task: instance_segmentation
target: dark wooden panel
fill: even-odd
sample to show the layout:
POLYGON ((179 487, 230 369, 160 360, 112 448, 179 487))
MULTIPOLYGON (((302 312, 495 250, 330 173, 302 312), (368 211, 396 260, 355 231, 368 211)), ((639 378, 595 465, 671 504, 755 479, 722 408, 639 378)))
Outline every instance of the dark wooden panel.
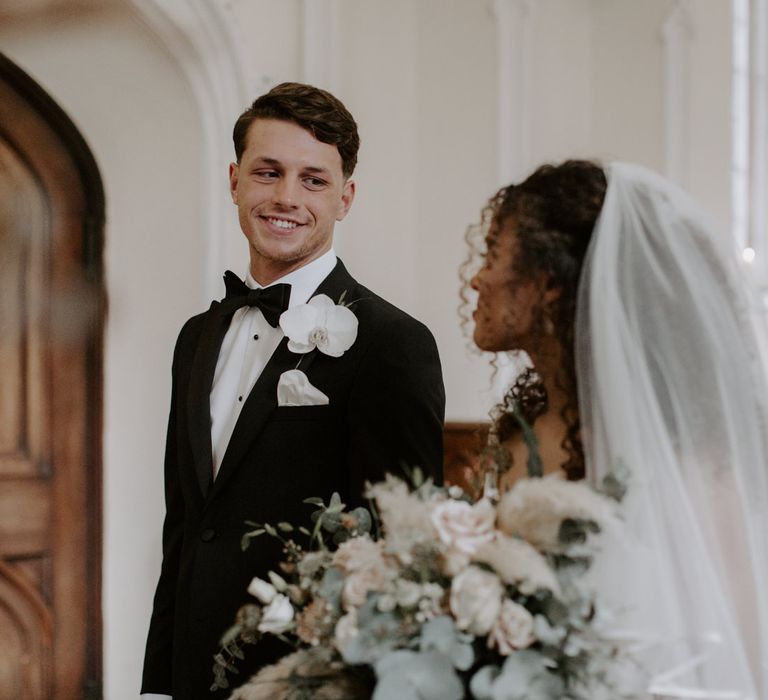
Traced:
POLYGON ((0 698, 72 698, 99 697, 101 669, 100 558, 101 536, 101 395, 104 292, 102 278, 103 193, 94 160, 72 123, 38 85, 0 54, 0 331, 0 384, 0 611, 0 698))
POLYGON ((25 576, 8 564, 0 562, 0 660, 0 698, 20 700, 46 700, 50 697, 52 661, 51 618, 49 609, 37 592, 27 582, 25 576))
POLYGON ((48 398, 50 388, 45 381, 46 350, 43 340, 47 334, 48 316, 45 265, 45 251, 48 246, 46 221, 47 201, 34 175, 18 153, 6 142, 0 141, 0 271, 0 366, 2 370, 2 388, 0 398, 0 476, 31 476, 39 473, 39 466, 49 461, 48 437, 51 431, 48 416, 48 398))
POLYGON ((447 483, 459 486, 470 493, 476 493, 481 485, 481 477, 478 471, 478 455, 486 443, 489 429, 489 423, 447 422, 444 428, 444 438, 445 454, 444 469, 445 479, 447 483))
POLYGON ((49 485, 45 479, 4 479, 0 491, 0 557, 7 558, 42 555, 50 546, 49 532, 51 517, 51 502, 49 485))

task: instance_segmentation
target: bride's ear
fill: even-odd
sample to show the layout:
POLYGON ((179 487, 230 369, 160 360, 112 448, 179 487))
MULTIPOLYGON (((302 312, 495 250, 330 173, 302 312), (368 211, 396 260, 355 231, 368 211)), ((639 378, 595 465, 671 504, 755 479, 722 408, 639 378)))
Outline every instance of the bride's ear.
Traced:
POLYGON ((543 295, 543 302, 547 305, 556 301, 562 296, 562 287, 556 283, 551 277, 547 277, 543 295))

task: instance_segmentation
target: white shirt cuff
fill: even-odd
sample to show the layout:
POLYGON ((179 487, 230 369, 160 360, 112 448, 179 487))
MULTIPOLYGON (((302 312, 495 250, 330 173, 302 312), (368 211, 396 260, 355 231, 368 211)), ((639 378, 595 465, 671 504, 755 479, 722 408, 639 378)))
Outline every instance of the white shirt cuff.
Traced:
POLYGON ((143 694, 140 696, 141 700, 173 700, 171 695, 161 694, 149 693, 147 694, 143 694))

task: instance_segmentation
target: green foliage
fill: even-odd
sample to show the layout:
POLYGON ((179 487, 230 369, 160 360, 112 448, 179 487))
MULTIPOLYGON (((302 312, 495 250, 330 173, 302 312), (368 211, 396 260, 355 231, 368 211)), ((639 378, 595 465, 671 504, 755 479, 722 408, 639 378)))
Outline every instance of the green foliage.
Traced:
POLYGON ((537 438, 531 426, 525 418, 517 402, 514 402, 513 407, 512 414, 517 421, 521 428, 523 436, 528 452, 527 468, 528 474, 531 478, 538 478, 544 475, 543 466, 539 451, 537 438))
POLYGON ((629 470, 624 463, 619 462, 613 471, 604 477, 599 489, 602 493, 620 503, 626 494, 628 487, 628 482, 630 474, 629 470))
POLYGON ((565 545, 583 544, 587 542, 590 534, 596 534, 600 532, 600 527, 598 523, 593 520, 585 519, 566 518, 562 522, 559 529, 558 536, 559 541, 565 545))

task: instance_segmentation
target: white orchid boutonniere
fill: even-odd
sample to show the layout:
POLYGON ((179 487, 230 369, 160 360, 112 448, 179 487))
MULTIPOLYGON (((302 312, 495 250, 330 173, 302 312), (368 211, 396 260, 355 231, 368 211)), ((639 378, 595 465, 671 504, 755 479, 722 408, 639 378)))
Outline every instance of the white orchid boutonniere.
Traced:
MULTIPOLYGON (((355 315, 344 302, 345 292, 336 305, 327 295, 321 294, 313 297, 305 304, 293 307, 282 313, 279 322, 280 327, 288 340, 288 349, 292 352, 305 356, 309 353, 316 350, 331 357, 340 357, 351 347, 357 338, 358 320, 355 315)), ((298 366, 294 369, 283 373, 279 380, 277 392, 279 406, 324 405, 329 403, 329 397, 312 385, 303 371, 299 370, 298 366)))
POLYGON ((343 302, 343 295, 338 304, 334 303, 327 295, 321 294, 313 297, 305 304, 293 307, 282 313, 278 324, 289 339, 288 348, 291 352, 305 354, 316 349, 322 353, 332 357, 340 357, 352 346, 357 337, 358 321, 354 313, 343 302))

